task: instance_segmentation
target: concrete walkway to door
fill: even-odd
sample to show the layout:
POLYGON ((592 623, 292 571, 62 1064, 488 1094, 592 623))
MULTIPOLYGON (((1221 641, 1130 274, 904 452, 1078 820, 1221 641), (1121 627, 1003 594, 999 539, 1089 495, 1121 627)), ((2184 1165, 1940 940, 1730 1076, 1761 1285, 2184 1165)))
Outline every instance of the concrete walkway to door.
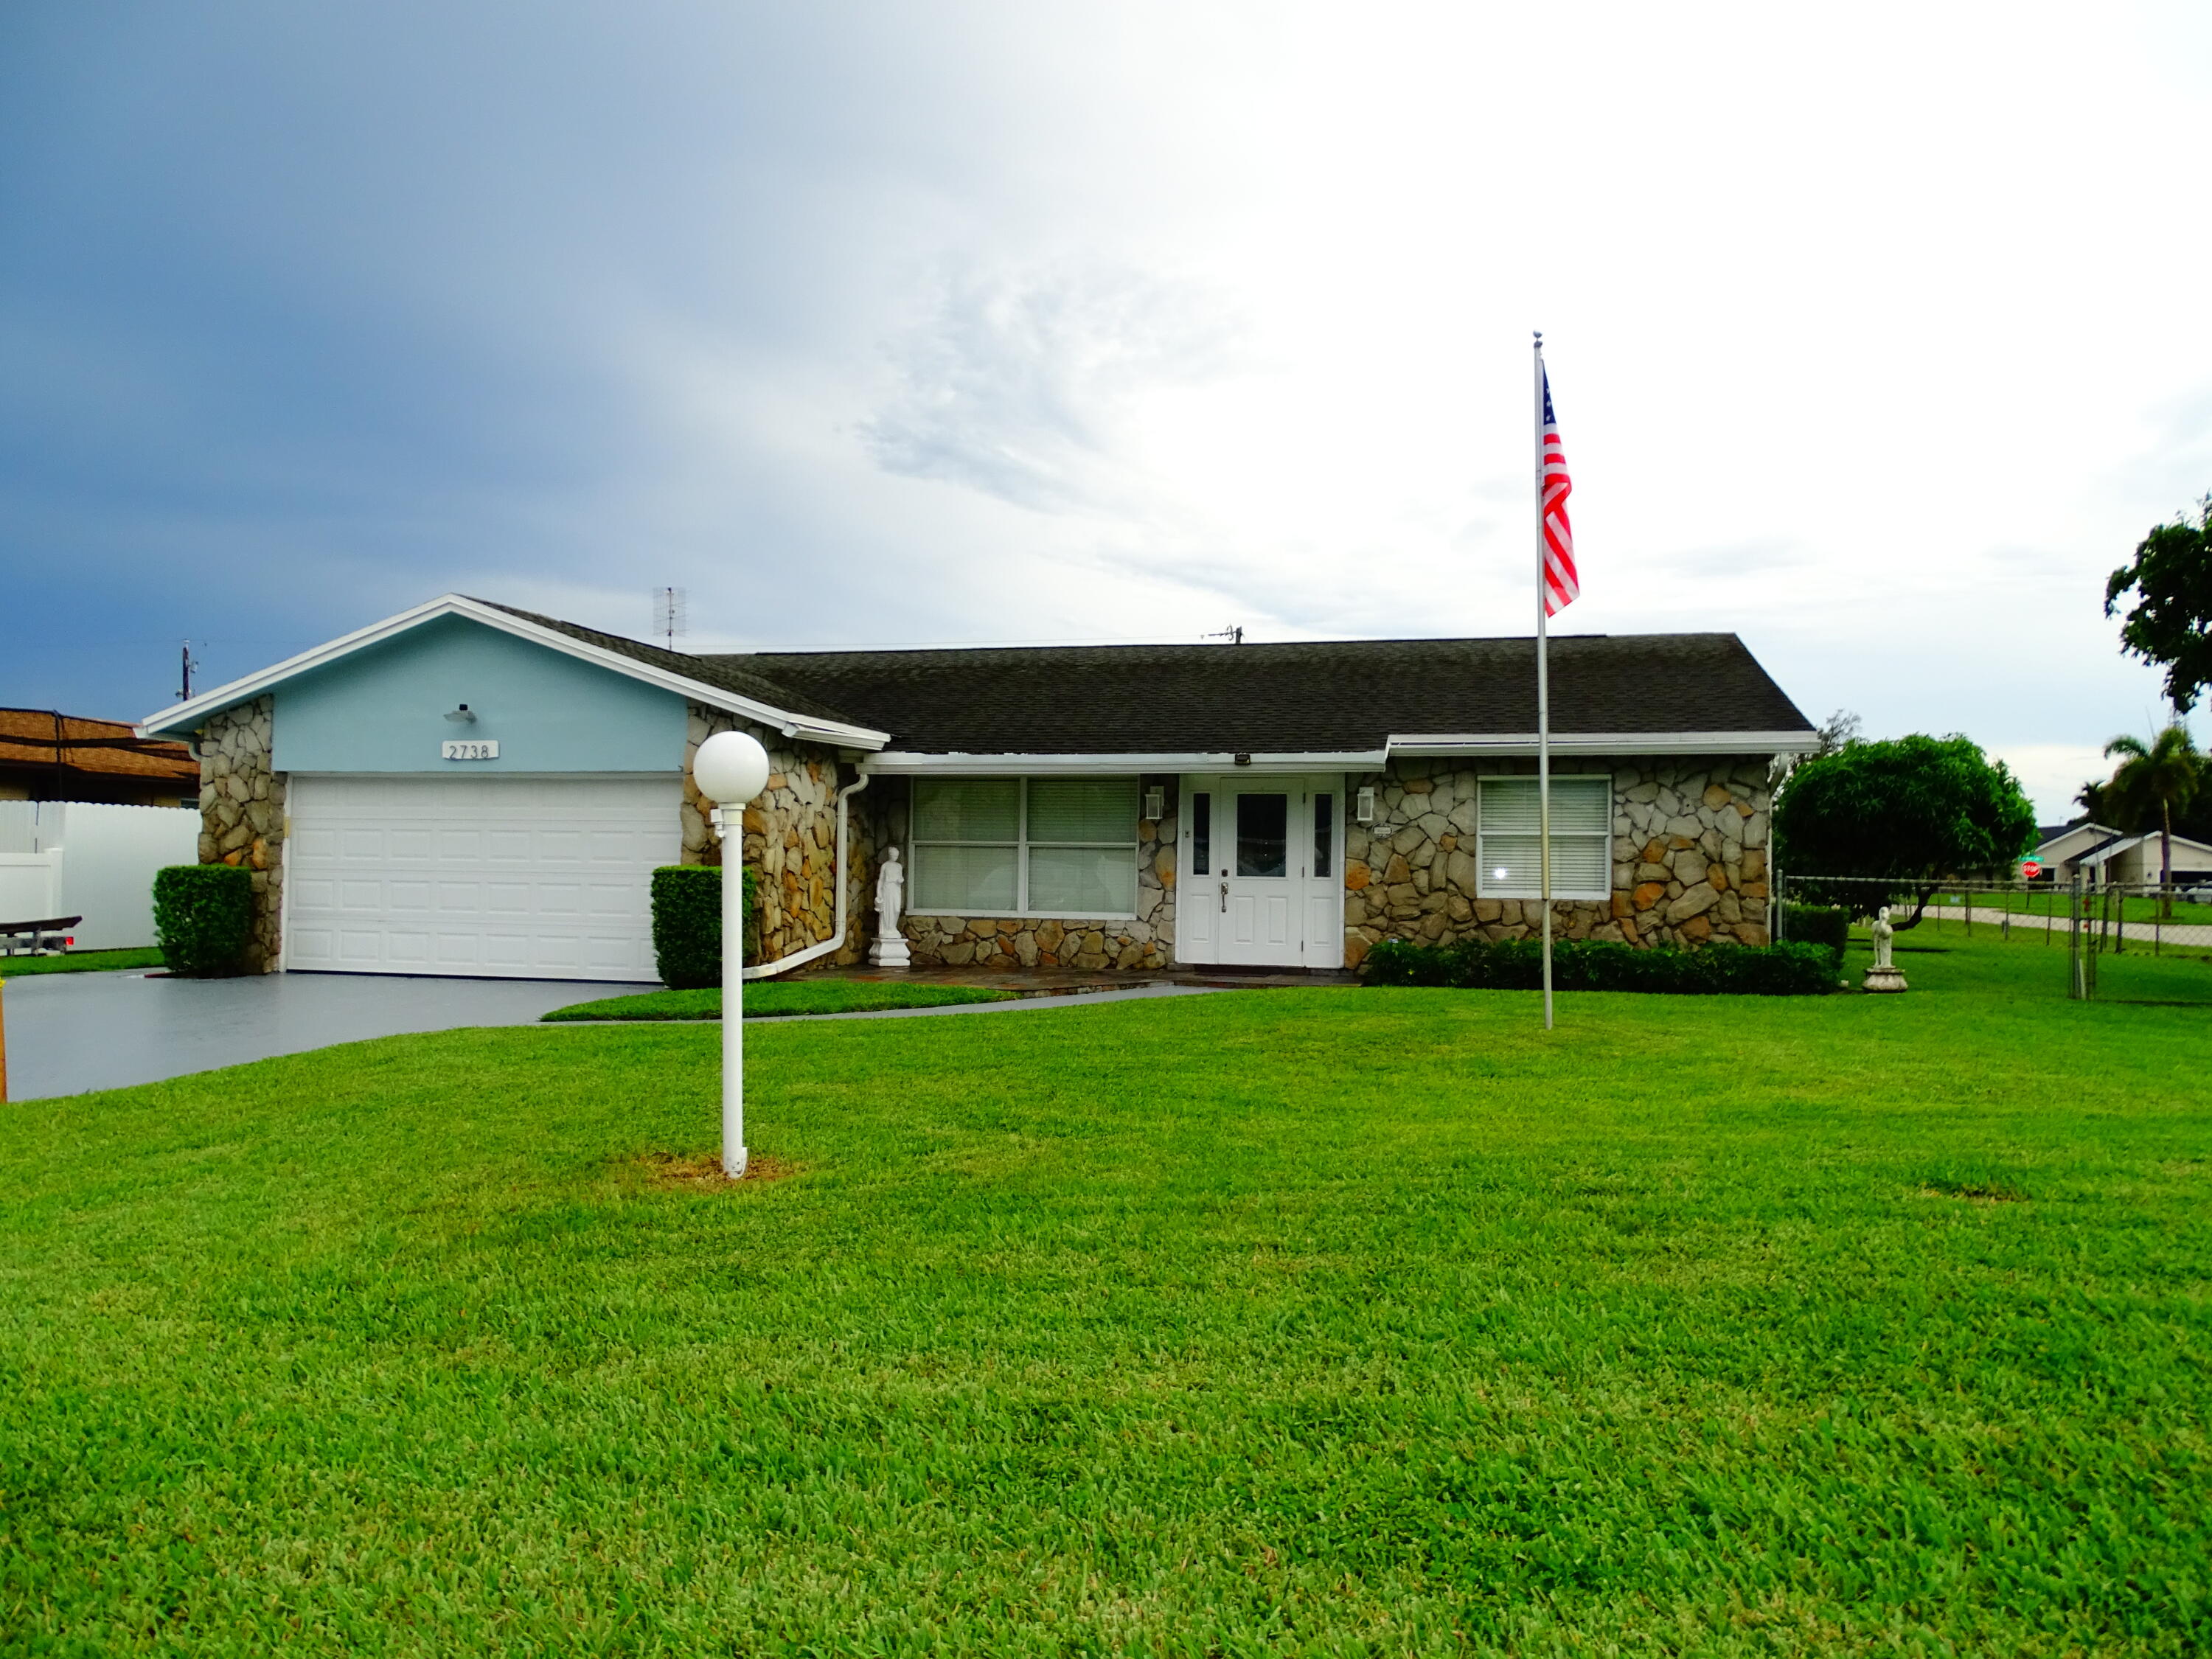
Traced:
POLYGON ((476 1026, 530 1024, 548 1011, 579 1001, 637 993, 653 988, 634 983, 416 977, 293 973, 219 980, 176 979, 129 972, 45 975, 8 981, 4 993, 9 1096, 18 1101, 130 1085, 366 1038, 476 1026))

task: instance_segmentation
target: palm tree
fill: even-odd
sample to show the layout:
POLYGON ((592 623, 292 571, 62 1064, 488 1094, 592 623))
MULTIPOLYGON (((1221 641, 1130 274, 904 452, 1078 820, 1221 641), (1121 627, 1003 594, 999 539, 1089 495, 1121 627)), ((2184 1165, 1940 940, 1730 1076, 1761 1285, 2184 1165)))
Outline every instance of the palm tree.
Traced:
POLYGON ((2120 734, 2106 745, 2105 756, 2124 757, 2101 793, 2105 801, 2134 821, 2127 828, 2146 825, 2154 816, 2161 830, 2163 914, 2171 917, 2171 840, 2173 813, 2187 808, 2206 781, 2206 757, 2197 750, 2188 729, 2177 721, 2159 732, 2148 744, 2130 734, 2120 734))

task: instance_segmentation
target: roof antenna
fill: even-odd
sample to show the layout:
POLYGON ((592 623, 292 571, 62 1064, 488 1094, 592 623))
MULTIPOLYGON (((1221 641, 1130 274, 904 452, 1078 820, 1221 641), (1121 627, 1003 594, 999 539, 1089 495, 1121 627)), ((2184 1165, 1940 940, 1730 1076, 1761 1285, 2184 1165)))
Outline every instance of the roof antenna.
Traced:
POLYGON ((672 650, 675 639, 688 633, 688 592, 682 587, 668 586, 655 589, 653 595, 653 617, 652 633, 663 638, 666 648, 672 650))
POLYGON ((1221 630, 1200 635, 1200 639, 1226 639, 1233 645, 1241 645, 1244 631, 1243 626, 1232 624, 1221 630))

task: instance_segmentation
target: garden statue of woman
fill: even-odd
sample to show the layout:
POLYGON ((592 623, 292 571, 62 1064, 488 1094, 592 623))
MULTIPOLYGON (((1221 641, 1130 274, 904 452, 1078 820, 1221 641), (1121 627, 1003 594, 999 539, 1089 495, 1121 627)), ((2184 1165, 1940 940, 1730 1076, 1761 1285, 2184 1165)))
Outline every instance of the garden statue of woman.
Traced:
POLYGON ((1870 929, 1874 951, 1874 961, 1863 981, 1863 988, 1869 992, 1902 992, 1908 988, 1905 976, 1894 965, 1892 953, 1894 928, 1890 921, 1890 907, 1885 905, 1880 908, 1870 929))
POLYGON ((910 951, 901 928, 904 875, 898 848, 893 847, 885 851, 876 884, 877 933, 868 953, 870 962, 878 966, 906 967, 911 965, 910 951))

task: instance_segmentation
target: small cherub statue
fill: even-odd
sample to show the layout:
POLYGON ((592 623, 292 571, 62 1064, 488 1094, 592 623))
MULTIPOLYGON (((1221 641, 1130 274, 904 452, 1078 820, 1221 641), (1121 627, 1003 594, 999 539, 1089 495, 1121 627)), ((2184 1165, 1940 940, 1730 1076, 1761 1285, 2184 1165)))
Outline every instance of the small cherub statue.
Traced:
POLYGON ((876 898, 879 931, 887 934, 897 931, 902 911, 903 872, 899 850, 894 847, 886 850, 876 885, 876 898))
POLYGON ((905 967, 911 965, 910 951, 899 924, 902 913, 904 873, 898 848, 893 847, 885 850, 875 888, 878 928, 868 952, 869 962, 877 966, 905 967))
POLYGON ((1908 988, 1905 975, 1894 965, 1892 953, 1894 927, 1890 920, 1890 906, 1881 907, 1870 928, 1875 958, 1863 982, 1863 990, 1878 993, 1903 992, 1908 988))

